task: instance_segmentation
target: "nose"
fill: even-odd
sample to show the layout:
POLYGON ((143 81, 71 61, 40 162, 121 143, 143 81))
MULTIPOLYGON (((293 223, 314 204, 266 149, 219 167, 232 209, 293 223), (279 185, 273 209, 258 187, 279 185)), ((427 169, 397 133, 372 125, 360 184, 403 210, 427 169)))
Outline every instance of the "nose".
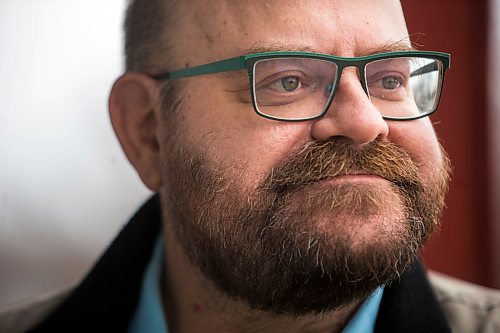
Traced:
POLYGON ((329 109, 325 115, 314 122, 310 133, 315 140, 325 141, 333 137, 344 137, 349 139, 356 144, 360 145, 368 143, 377 139, 382 139, 388 137, 389 129, 387 122, 383 119, 381 114, 368 97, 362 87, 356 71, 352 68, 344 70, 331 105, 329 109))

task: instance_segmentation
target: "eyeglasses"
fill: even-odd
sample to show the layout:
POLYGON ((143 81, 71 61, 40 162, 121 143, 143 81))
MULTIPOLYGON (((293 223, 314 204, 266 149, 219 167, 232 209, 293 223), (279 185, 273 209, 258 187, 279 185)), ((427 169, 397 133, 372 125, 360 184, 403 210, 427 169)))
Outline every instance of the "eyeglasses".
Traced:
POLYGON ((260 116, 281 121, 304 121, 322 117, 328 110, 334 98, 344 68, 352 66, 357 68, 362 88, 384 118, 392 120, 412 120, 427 116, 434 112, 438 106, 443 84, 445 71, 450 66, 450 55, 445 53, 421 51, 405 51, 384 53, 361 57, 349 58, 306 52, 267 52, 250 54, 202 65, 164 73, 152 77, 158 80, 171 79, 247 69, 250 83, 250 92, 254 109, 260 116))

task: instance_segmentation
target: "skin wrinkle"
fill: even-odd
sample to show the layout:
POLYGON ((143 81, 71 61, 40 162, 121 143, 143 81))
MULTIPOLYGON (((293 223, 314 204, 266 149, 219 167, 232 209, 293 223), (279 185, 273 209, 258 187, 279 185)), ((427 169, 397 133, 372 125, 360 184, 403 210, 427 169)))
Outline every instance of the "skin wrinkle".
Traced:
MULTIPOLYGON (((257 16, 256 10, 256 6, 242 3, 237 3, 230 1, 219 1, 217 9, 220 12, 226 12, 224 20, 225 24, 219 24, 224 27, 226 31, 235 31, 247 33, 252 30, 254 24, 259 24, 254 21, 251 26, 245 26, 245 20, 235 19, 241 17, 248 16, 252 14, 257 16), (225 26, 232 23, 233 25, 225 26)), ((190 8, 189 12, 182 11, 186 17, 193 16, 194 18, 195 26, 202 31, 210 31, 212 26, 218 26, 217 22, 218 16, 210 12, 216 10, 213 8, 205 8, 191 4, 187 4, 186 8, 190 8), (205 19, 208 15, 212 18, 211 22, 205 19)), ((208 53, 215 55, 213 60, 217 59, 217 50, 212 50, 212 45, 216 44, 211 42, 206 45, 208 53)), ((355 38, 350 38, 345 31, 342 41, 345 44, 354 44, 355 38)), ((260 15, 263 19, 270 14, 263 6, 257 6, 257 10, 261 10, 260 15)), ((181 44, 176 47, 179 52, 179 56, 184 53, 183 49, 188 47, 181 44)), ((303 41, 313 40, 320 36, 316 36, 304 35, 303 41)), ((190 62, 192 65, 205 63, 201 61, 196 62, 190 62)), ((276 39, 285 41, 286 39, 282 37, 276 36, 276 39)), ((301 37, 302 32, 299 29, 297 37, 301 37)), ((237 56, 245 53, 244 51, 231 56, 237 56)), ((181 68, 178 66, 168 67, 171 69, 181 68)), ((363 52, 357 52, 357 54, 367 54, 364 50, 363 52)), ((341 23, 341 14, 338 14, 339 20, 341 23)), ((288 47, 284 47, 279 50, 286 50, 288 47)), ((316 20, 322 22, 323 18, 316 20)), ((219 31, 218 34, 225 35, 219 31)), ((274 3, 278 6, 278 1, 274 3)), ((221 39, 221 44, 225 40, 221 39)), ((291 5, 287 2, 287 6, 291 5)))

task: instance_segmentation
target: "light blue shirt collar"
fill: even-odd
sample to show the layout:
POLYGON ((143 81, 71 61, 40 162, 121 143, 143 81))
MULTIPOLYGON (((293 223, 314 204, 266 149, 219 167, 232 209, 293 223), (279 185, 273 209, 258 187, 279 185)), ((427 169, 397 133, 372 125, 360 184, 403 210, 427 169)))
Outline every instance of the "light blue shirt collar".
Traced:
POLYGON ((165 321, 161 297, 160 287, 162 271, 164 260, 164 244, 163 237, 159 237, 157 241, 151 258, 146 269, 143 279, 142 286, 136 311, 129 328, 129 333, 168 333, 168 329, 165 321))
MULTIPOLYGON (((129 333, 168 333, 167 325, 164 316, 160 288, 162 269, 164 261, 164 244, 163 237, 159 237, 155 245, 154 251, 148 265, 144 276, 137 309, 131 322, 129 329, 129 333)), ((376 320, 384 290, 383 287, 379 287, 371 296, 364 301, 342 332, 345 333, 373 333, 376 320)))
POLYGON ((382 298, 384 289, 383 287, 378 287, 372 295, 365 300, 343 330, 342 333, 373 333, 377 316, 382 298))

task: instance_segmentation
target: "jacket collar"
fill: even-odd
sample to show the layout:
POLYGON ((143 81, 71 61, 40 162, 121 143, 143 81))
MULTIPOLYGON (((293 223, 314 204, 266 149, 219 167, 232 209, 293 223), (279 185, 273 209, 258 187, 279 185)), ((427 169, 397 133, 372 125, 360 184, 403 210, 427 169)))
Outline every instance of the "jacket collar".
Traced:
MULTIPOLYGON (((36 333, 61 331, 76 332, 105 331, 126 332, 135 310, 138 301, 143 275, 152 253, 154 245, 161 228, 161 212, 159 196, 155 195, 145 203, 118 235, 91 271, 63 304, 50 316, 31 331, 36 333)), ((390 285, 386 286, 376 323, 375 333, 408 332, 451 332, 429 284, 422 266, 417 260, 408 271, 390 285)))
POLYGON ((398 280, 394 281, 384 289, 384 293, 379 310, 375 327, 375 333, 388 333, 403 332, 407 333, 428 332, 438 333, 443 332, 451 332, 444 314, 433 292, 424 270, 420 262, 416 261, 398 280))
POLYGON ((153 250, 154 245, 161 228, 161 213, 159 196, 155 195, 137 212, 131 220, 121 231, 91 271, 63 304, 55 312, 31 332, 91 332, 96 331, 125 332, 133 315, 138 300, 144 272, 153 250))

